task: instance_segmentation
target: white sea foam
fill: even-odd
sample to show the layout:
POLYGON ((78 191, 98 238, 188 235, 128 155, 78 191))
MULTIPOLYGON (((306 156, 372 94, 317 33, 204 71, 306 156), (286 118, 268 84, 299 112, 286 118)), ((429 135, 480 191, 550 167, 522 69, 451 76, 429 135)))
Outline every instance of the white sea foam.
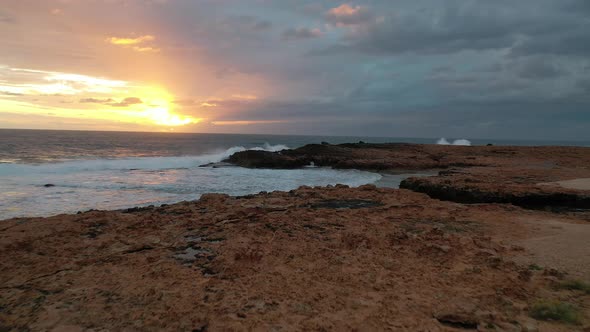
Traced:
POLYGON ((471 146, 471 142, 469 140, 465 139, 458 139, 453 141, 452 143, 450 142, 445 138, 440 138, 436 143, 436 144, 441 145, 447 145, 466 146, 471 146))
MULTIPOLYGON (((75 172, 110 170, 160 170, 190 168, 205 164, 219 162, 227 158, 237 152, 248 150, 242 146, 235 146, 226 150, 197 156, 161 157, 145 157, 114 159, 72 160, 59 163, 50 163, 34 165, 27 165, 10 163, 0 164, 0 176, 7 175, 28 174, 33 173, 56 174, 63 174, 75 172)), ((289 149, 284 145, 271 145, 266 143, 262 146, 249 149, 274 152, 289 149)))

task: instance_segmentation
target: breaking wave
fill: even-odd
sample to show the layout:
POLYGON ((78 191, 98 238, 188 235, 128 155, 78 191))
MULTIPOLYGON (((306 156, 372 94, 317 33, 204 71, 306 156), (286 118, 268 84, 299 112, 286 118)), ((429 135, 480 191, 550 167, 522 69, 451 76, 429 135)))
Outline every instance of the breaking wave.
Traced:
POLYGON ((469 140, 465 139, 458 139, 451 142, 450 142, 445 138, 440 138, 436 143, 436 144, 441 145, 446 145, 465 146, 471 146, 471 142, 469 140))
POLYGON ((36 165, 28 165, 8 163, 0 164, 0 175, 23 174, 31 172, 39 172, 49 174, 63 174, 76 172, 114 170, 156 170, 179 169, 192 168, 200 165, 219 162, 238 152, 249 150, 269 151, 274 152, 289 149, 284 145, 271 145, 266 143, 262 146, 248 149, 242 146, 234 146, 223 151, 194 156, 160 157, 141 157, 117 159, 72 160, 59 163, 52 163, 36 165))

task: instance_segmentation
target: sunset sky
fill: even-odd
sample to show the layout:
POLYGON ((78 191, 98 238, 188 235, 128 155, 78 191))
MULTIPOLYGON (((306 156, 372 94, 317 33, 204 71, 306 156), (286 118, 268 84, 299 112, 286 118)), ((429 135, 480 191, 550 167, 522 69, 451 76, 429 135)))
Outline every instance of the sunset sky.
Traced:
POLYGON ((447 0, 298 1, 285 0, 0 0, 0 128, 300 134, 428 137, 590 139, 590 0, 447 0))

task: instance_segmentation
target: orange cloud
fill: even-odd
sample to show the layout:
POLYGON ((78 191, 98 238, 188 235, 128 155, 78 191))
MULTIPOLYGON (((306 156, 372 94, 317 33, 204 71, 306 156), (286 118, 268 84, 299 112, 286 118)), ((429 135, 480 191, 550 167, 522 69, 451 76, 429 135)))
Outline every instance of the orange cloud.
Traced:
POLYGON ((119 46, 133 49, 134 51, 146 53, 149 52, 159 52, 160 49, 149 45, 145 45, 146 43, 153 42, 156 38, 151 35, 146 35, 135 38, 126 38, 112 37, 105 39, 108 43, 119 46))
POLYGON ((333 8, 328 12, 331 14, 337 16, 349 16, 357 14, 361 9, 361 8, 362 7, 358 6, 353 7, 348 4, 343 4, 339 6, 334 8, 333 8))
POLYGON ((256 100, 259 98, 255 95, 249 94, 234 94, 230 97, 237 99, 248 100, 256 100))
POLYGON ((338 26, 356 25, 364 23, 374 18, 373 13, 367 7, 361 6, 352 6, 348 4, 343 4, 339 6, 331 9, 326 13, 326 17, 329 22, 338 26))
POLYGON ((160 50, 159 48, 147 47, 141 47, 135 46, 137 47, 133 47, 133 50, 140 52, 159 52, 160 50))
POLYGON ((107 39, 108 42, 114 45, 134 45, 141 44, 145 42, 155 41, 155 37, 151 35, 144 35, 146 36, 142 36, 135 38, 127 38, 111 37, 107 39))

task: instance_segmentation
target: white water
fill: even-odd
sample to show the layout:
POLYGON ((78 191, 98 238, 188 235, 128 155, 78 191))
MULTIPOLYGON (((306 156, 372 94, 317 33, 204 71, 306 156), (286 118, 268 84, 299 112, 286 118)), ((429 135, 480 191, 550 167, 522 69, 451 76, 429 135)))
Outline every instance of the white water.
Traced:
MULTIPOLYGON (((226 193, 232 195, 242 195, 256 193, 261 191, 290 190, 302 185, 321 186, 340 183, 352 186, 357 186, 377 181, 382 177, 378 174, 353 170, 335 170, 323 168, 309 168, 294 170, 247 169, 236 167, 211 168, 198 166, 209 163, 221 161, 236 152, 246 150, 242 147, 234 147, 218 153, 199 156, 82 160, 34 165, 18 164, 0 164, 0 220, 14 217, 37 216, 46 216, 63 213, 73 213, 90 209, 118 209, 138 206, 153 205, 198 199, 203 193, 226 193), (55 187, 43 187, 52 183, 55 187)), ((256 150, 280 151, 287 146, 271 146, 266 144, 256 150)))
POLYGON ((441 145, 446 145, 465 146, 471 146, 471 142, 469 140, 465 139, 459 139, 452 141, 454 142, 450 142, 445 138, 440 138, 436 143, 436 144, 441 145))

